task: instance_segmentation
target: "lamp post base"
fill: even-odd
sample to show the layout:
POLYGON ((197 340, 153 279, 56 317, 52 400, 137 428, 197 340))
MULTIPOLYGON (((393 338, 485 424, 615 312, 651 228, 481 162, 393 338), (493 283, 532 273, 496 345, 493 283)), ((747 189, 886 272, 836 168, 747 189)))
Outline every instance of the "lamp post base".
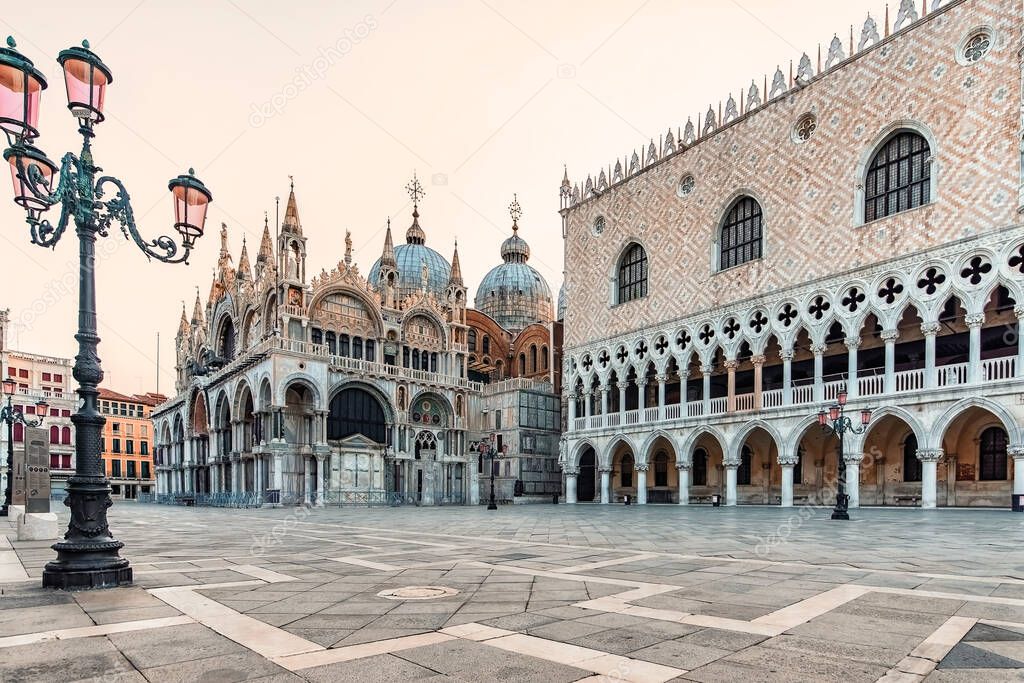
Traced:
POLYGON ((849 496, 841 492, 837 497, 837 501, 835 506, 831 515, 831 520, 849 520, 848 505, 849 496))
POLYGON ((833 510, 831 517, 832 520, 849 520, 850 518, 848 512, 845 510, 833 510))
POLYGON ((117 551, 124 545, 117 541, 85 551, 74 544, 63 542, 56 543, 51 547, 58 552, 58 559, 47 564, 44 569, 42 580, 42 587, 73 591, 115 587, 133 584, 133 571, 128 560, 116 556, 117 551), (114 557, 109 556, 112 551, 114 557))
POLYGON ((496 504, 494 501, 490 501, 487 507, 487 510, 496 510, 498 509, 496 504))

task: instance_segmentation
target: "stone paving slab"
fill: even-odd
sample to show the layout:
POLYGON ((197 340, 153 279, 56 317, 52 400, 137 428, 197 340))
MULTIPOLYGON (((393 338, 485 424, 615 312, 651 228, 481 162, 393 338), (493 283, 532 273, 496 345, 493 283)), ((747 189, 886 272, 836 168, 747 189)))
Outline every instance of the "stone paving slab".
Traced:
MULTIPOLYGON (((844 526, 811 515, 784 544, 758 555, 758 541, 786 519, 785 511, 769 508, 691 509, 669 506, 624 509, 616 506, 518 506, 489 513, 481 508, 313 509, 266 551, 252 552, 253 543, 295 513, 289 510, 218 510, 125 504, 112 507, 110 520, 137 572, 134 587, 72 594, 42 590, 35 581, 0 584, 0 681, 350 680, 585 681, 605 676, 626 681, 773 681, 1024 680, 1024 567, 1005 544, 1006 534, 1019 532, 1018 517, 994 511, 929 511, 929 532, 944 543, 916 539, 917 517, 910 511, 857 510, 857 523, 844 526), (380 591, 435 584, 459 592, 436 600, 388 600, 380 591)), ((0 535, 19 568, 36 576, 53 554, 46 543, 20 544, 0 535)))

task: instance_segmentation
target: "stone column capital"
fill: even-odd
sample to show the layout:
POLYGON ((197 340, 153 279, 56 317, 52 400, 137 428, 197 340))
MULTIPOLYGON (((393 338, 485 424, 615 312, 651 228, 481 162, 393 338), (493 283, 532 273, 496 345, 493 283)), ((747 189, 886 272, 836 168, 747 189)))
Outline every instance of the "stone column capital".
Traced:
POLYGON ((613 471, 612 468, 603 466, 598 468, 598 472, 602 474, 609 474, 613 471))
POLYGON ((646 378, 638 378, 637 382, 636 383, 638 387, 642 389, 642 388, 646 387, 647 383, 647 382, 646 378))
POLYGON ((847 349, 857 349, 861 345, 862 341, 861 337, 857 336, 858 337, 848 337, 844 339, 844 343, 847 349))
POLYGON ((578 476, 579 472, 580 471, 578 467, 567 467, 562 469, 566 476, 570 476, 574 477, 578 476))
POLYGON ((676 469, 681 471, 684 470, 688 470, 691 468, 691 464, 688 462, 681 462, 677 461, 675 464, 676 469))
POLYGON ((943 457, 944 453, 943 449, 918 449, 916 452, 916 457, 922 462, 939 462, 943 457))
POLYGON ((815 343, 810 346, 811 352, 816 356, 824 355, 828 348, 828 345, 823 343, 819 344, 815 343))
POLYGON ((727 469, 734 469, 732 470, 738 469, 741 464, 741 461, 729 460, 725 460, 723 463, 723 467, 727 469))
POLYGON ((787 348, 780 351, 780 358, 785 362, 792 361, 794 357, 795 353, 794 348, 787 348))
POLYGON ((756 367, 763 366, 766 361, 766 355, 755 355, 750 358, 751 363, 756 367))
POLYGON ((726 359, 723 364, 725 368, 729 371, 735 371, 739 364, 739 361, 735 359, 726 359))
POLYGON ((795 467, 799 463, 799 459, 795 456, 790 456, 788 457, 779 457, 778 460, 780 467, 795 467))
POLYGON ((864 460, 866 454, 860 453, 845 453, 843 457, 844 463, 847 465, 860 465, 864 460))
POLYGON ((979 328, 983 325, 985 318, 984 314, 980 313, 975 314, 970 314, 965 316, 964 321, 967 326, 972 329, 979 328))
POLYGON ((700 367, 701 373, 706 376, 712 374, 715 366, 707 364, 702 364, 700 367))
POLYGON ((936 321, 931 322, 927 322, 922 324, 920 329, 924 336, 933 336, 937 335, 941 328, 941 324, 936 321))
POLYGON ((880 336, 885 343, 894 343, 899 335, 899 331, 896 329, 886 329, 882 331, 880 336))
POLYGON ((668 375, 666 374, 657 374, 656 379, 659 384, 663 384, 667 382, 668 380, 668 375))
POLYGON ((1008 456, 1016 460, 1024 458, 1024 445, 1017 445, 1008 447, 1007 452, 1008 456))
POLYGON ((1020 318, 1024 317, 1024 305, 1016 305, 1013 310, 1015 317, 1020 318))
POLYGON ((649 469, 649 463, 636 463, 633 468, 638 472, 646 473, 649 469))

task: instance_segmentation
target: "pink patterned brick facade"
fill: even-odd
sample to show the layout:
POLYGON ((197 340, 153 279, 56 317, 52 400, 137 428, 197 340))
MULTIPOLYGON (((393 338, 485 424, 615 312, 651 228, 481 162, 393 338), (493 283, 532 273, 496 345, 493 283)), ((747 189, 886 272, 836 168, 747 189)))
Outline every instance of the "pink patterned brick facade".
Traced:
POLYGON ((1019 224, 1021 197, 1021 8, 1019 0, 964 0, 945 4, 916 23, 787 94, 723 126, 693 144, 566 210, 566 357, 581 347, 763 294, 871 265, 957 240, 1019 224), (886 133, 906 123, 922 129, 932 142, 934 200, 925 206, 864 225, 859 222, 864 167, 886 133), (764 211, 764 258, 717 274, 714 270, 719 226, 731 200, 745 192, 759 199, 764 211), (621 305, 612 305, 615 267, 622 250, 633 240, 644 244, 650 260, 649 296, 621 305), (992 49, 976 64, 964 65, 956 57, 966 37, 982 26, 993 33, 992 49), (794 142, 794 127, 804 113, 814 113, 818 126, 809 141, 794 142), (683 198, 676 193, 681 179, 689 173, 696 177, 693 191, 683 198), (605 216, 605 229, 597 236, 592 229, 596 216, 605 216))

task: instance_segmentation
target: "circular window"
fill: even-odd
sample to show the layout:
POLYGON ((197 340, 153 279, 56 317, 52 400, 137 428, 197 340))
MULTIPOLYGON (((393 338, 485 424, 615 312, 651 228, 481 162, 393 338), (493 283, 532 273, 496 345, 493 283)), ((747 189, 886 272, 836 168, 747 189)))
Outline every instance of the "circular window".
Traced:
POLYGON ((689 195, 693 192, 695 185, 695 180, 692 174, 686 174, 681 180, 677 189, 677 193, 679 197, 685 197, 689 195))
POLYGON ((802 116, 797 122, 794 128, 793 137, 796 142, 804 142, 811 138, 817 127, 816 118, 813 114, 808 113, 802 116))
POLYGON ((593 234, 598 236, 602 234, 606 226, 606 221, 603 215, 598 215, 594 220, 592 230, 593 234))
POLYGON ((970 64, 976 63, 984 57, 990 49, 992 44, 992 39, 991 34, 987 31, 978 31, 971 35, 964 45, 962 52, 962 57, 965 63, 970 64))

